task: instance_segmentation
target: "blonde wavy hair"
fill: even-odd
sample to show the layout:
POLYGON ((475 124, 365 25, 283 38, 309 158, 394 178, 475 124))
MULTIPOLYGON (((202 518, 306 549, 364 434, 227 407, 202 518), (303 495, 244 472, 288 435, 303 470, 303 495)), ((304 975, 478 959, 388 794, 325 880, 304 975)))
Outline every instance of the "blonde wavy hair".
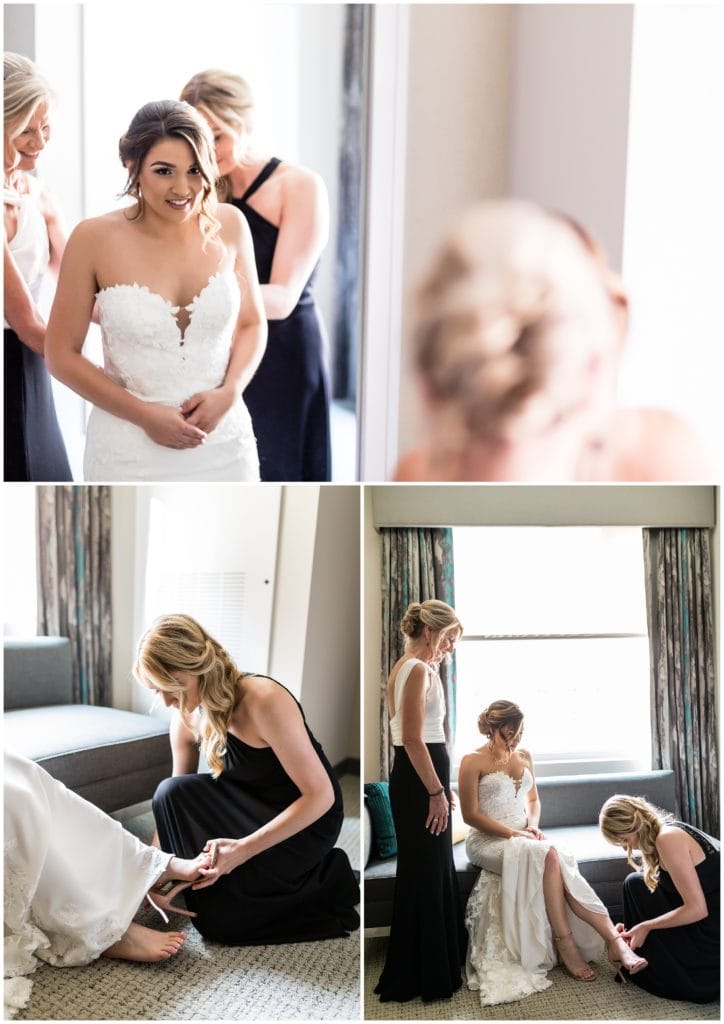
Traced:
POLYGON ((157 619, 139 641, 133 673, 139 683, 177 696, 179 703, 179 710, 184 723, 200 741, 203 752, 214 776, 218 776, 222 771, 228 728, 234 708, 239 698, 239 682, 246 673, 240 672, 227 651, 192 617, 182 614, 172 614, 157 619), (187 672, 198 676, 200 703, 202 714, 199 721, 192 721, 187 711, 185 687, 173 677, 173 672, 187 672))
POLYGON ((601 809, 599 817, 599 826, 602 834, 607 841, 624 849, 629 863, 636 870, 642 870, 644 881, 648 889, 652 892, 657 888, 660 872, 660 862, 655 843, 663 824, 674 821, 673 815, 656 807, 642 797, 617 794, 607 800, 601 809), (634 857, 635 851, 623 837, 632 833, 637 835, 640 849, 641 863, 634 857))
POLYGON ((4 54, 4 77, 3 81, 4 103, 4 163, 6 168, 14 168, 18 161, 18 155, 12 140, 24 131, 39 106, 43 103, 51 104, 55 98, 52 88, 33 62, 24 56, 7 50, 4 54))
POLYGON ((512 753, 512 744, 521 737, 523 730, 524 715, 519 706, 513 702, 505 700, 498 700, 493 702, 485 709, 481 713, 478 718, 478 728, 481 734, 492 739, 494 734, 507 726, 513 729, 513 735, 507 739, 501 736, 505 744, 508 753, 512 753))
MULTIPOLYGON (((230 129, 236 132, 249 124, 250 112, 255 108, 255 99, 251 88, 247 81, 241 76, 224 70, 212 68, 196 73, 183 87, 180 98, 197 109, 207 117, 212 124, 221 129, 230 129)), ((220 198, 225 198, 230 192, 230 184, 227 178, 223 177, 220 182, 220 198)))
POLYGON ((186 142, 192 151, 194 161, 199 169, 203 183, 200 211, 200 224, 205 246, 218 235, 221 225, 216 215, 218 204, 216 188, 218 177, 213 141, 208 126, 193 107, 185 102, 173 100, 151 101, 138 110, 126 131, 119 141, 119 157, 129 175, 122 193, 136 199, 137 206, 132 221, 143 215, 143 202, 138 181, 143 163, 150 149, 164 138, 177 138, 186 142))
POLYGON ((429 627, 435 635, 434 651, 436 652, 445 637, 452 632, 462 635, 463 627, 454 609, 444 602, 434 599, 430 599, 423 602, 414 602, 409 605, 400 625, 400 631, 406 639, 414 640, 420 637, 425 626, 429 627))
POLYGON ((516 199, 481 203, 466 211, 444 241, 418 291, 412 339, 415 361, 430 399, 454 413, 463 437, 515 443, 537 435, 571 415, 591 410, 592 433, 604 430, 600 408, 602 370, 613 375, 624 323, 619 306, 626 301, 617 276, 606 266, 599 248, 581 227, 565 217, 516 199))

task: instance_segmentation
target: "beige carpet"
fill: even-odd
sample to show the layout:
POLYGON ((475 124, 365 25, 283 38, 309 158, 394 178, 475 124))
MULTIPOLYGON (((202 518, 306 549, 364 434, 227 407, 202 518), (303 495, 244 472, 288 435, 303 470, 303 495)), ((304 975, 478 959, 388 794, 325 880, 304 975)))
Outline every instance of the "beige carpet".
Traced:
MULTIPOLYGON (((32 976, 33 988, 28 1006, 17 1015, 20 1020, 345 1020, 360 1019, 360 931, 353 933, 349 938, 310 943, 254 947, 228 947, 206 941, 191 927, 182 952, 167 962, 152 965, 100 960, 82 968, 55 968, 42 964, 32 976)), ((360 868, 359 776, 347 775, 341 780, 345 803, 345 821, 338 845, 345 849, 354 868, 360 868)), ((149 816, 126 823, 135 832, 148 839, 149 816)), ((158 927, 159 918, 144 911, 136 917, 142 923, 158 927)), ((171 919, 172 928, 187 928, 186 919, 177 915, 171 919)))
POLYGON ((382 969, 387 939, 367 939, 365 943, 364 992, 364 1017, 371 1020, 618 1020, 720 1020, 720 1003, 700 1004, 665 1000, 651 995, 631 984, 621 985, 614 982, 614 970, 603 958, 597 968, 597 980, 591 983, 576 982, 562 968, 557 968, 548 975, 554 984, 546 990, 516 1002, 481 1008, 478 993, 463 987, 449 1000, 423 1004, 420 1000, 403 1003, 380 1003, 373 990, 382 969))

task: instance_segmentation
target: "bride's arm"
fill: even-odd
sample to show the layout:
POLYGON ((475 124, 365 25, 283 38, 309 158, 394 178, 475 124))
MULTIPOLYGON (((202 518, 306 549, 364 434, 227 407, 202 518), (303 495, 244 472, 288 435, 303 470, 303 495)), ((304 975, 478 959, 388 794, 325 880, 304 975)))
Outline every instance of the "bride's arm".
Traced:
POLYGON ((513 829, 483 812, 479 806, 478 785, 481 775, 477 755, 465 755, 461 761, 458 778, 459 793, 463 820, 472 827, 484 833, 506 839, 514 837, 534 838, 531 833, 520 830, 513 829))
POLYGON ((235 207, 224 203, 218 212, 222 221, 224 244, 236 253, 234 269, 239 281, 242 299, 233 340, 230 358, 223 382, 216 388, 195 394, 182 404, 181 410, 188 422, 207 432, 212 431, 248 385, 259 365, 265 350, 268 330, 256 269, 251 234, 245 219, 235 207))
POLYGON ((176 448, 194 447, 204 441, 203 431, 185 421, 180 411, 164 406, 144 402, 110 379, 82 353, 94 306, 97 283, 93 255, 104 242, 102 226, 96 221, 86 221, 77 226, 68 240, 61 265, 58 283, 45 337, 45 352, 48 369, 54 376, 91 403, 120 418, 130 421, 143 429, 156 443, 176 448))
POLYGON ((310 740, 300 711, 291 695, 279 688, 280 692, 267 695, 255 701, 252 713, 255 729, 274 751, 284 770, 300 792, 300 796, 267 823, 248 836, 238 839, 216 839, 217 857, 215 867, 199 871, 205 876, 205 881, 194 885, 195 889, 211 885, 222 875, 228 873, 258 854, 296 834, 315 822, 331 808, 334 802, 334 791, 327 773, 310 740))

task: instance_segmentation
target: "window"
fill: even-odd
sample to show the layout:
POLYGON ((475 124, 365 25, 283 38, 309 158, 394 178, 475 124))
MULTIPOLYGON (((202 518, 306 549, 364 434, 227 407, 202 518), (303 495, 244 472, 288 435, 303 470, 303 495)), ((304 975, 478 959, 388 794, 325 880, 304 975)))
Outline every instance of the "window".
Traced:
POLYGON ((36 520, 35 487, 31 485, 4 488, 3 502, 4 540, 4 577, 6 581, 4 609, 4 635, 27 638, 37 634, 36 546, 35 529, 36 520))
POLYGON ((494 699, 509 699, 519 704, 526 715, 524 746, 532 752, 539 775, 650 769, 649 662, 641 533, 636 528, 560 527, 455 528, 454 533, 456 608, 466 631, 457 649, 457 696, 455 760, 484 742, 477 730, 477 716, 494 699))

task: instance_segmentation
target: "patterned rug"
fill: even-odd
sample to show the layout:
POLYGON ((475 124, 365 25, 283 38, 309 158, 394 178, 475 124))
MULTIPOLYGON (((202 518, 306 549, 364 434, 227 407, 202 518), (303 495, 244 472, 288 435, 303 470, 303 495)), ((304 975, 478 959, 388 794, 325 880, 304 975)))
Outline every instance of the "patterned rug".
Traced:
MULTIPOLYGON (((191 927, 182 951, 166 962, 151 965, 101 959, 81 968, 55 968, 42 964, 32 977, 33 987, 28 1006, 17 1017, 22 1020, 339 1020, 360 1019, 360 931, 353 933, 349 938, 299 944, 249 947, 228 947, 206 941, 191 927)), ((359 776, 347 775, 341 780, 346 817, 338 845, 347 851, 354 869, 360 866, 359 776)), ((147 813, 123 824, 148 841, 152 821, 147 813)), ((158 917, 142 910, 135 920, 158 928, 158 917)), ((170 919, 173 929, 187 929, 187 919, 177 915, 170 919)))
POLYGON ((632 984, 614 984, 614 970, 603 956, 596 969, 597 977, 593 983, 583 983, 575 980, 559 967, 548 974, 553 983, 548 989, 516 1002, 481 1008, 478 994, 464 986, 451 999, 424 1004, 419 1000, 403 1003, 381 1003, 373 991, 383 966, 387 940, 383 938, 365 940, 364 973, 364 1017, 369 1020, 599 1020, 720 1020, 720 1003, 699 1004, 666 1000, 653 996, 632 984))

